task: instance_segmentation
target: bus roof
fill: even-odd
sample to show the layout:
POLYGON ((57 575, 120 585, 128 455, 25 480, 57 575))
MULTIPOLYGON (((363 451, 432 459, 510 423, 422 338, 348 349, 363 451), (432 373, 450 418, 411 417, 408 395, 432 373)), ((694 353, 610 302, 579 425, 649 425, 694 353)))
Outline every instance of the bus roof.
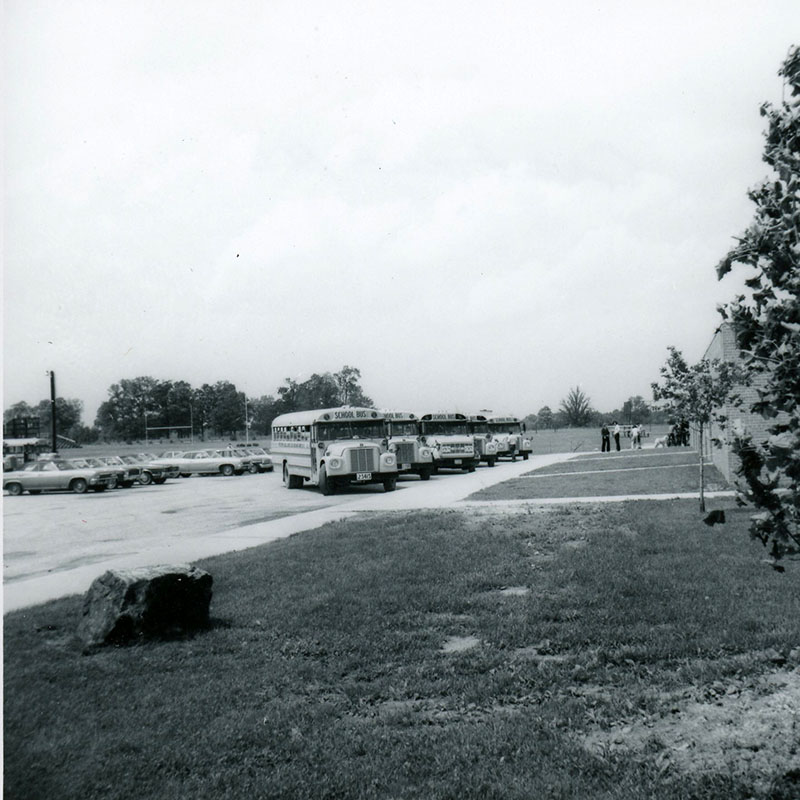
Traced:
POLYGON ((306 426, 322 422, 331 422, 348 420, 357 421, 380 421, 384 419, 384 413, 375 409, 356 407, 340 407, 292 412, 278 416, 272 422, 272 427, 301 426, 306 426))
POLYGON ((518 418, 510 415, 504 416, 492 416, 488 418, 488 421, 492 423, 518 423, 522 421, 518 418))

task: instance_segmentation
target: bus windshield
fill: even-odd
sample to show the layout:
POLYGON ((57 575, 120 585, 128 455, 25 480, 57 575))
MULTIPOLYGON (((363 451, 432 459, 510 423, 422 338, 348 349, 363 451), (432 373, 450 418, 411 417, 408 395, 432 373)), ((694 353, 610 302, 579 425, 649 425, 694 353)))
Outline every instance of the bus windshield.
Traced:
POLYGON ((317 441, 351 439, 382 439, 384 435, 384 424, 382 420, 375 420, 371 421, 343 421, 317 424, 317 441))
POLYGON ((521 423, 505 422, 507 423, 490 423, 489 427, 492 432, 501 433, 517 434, 521 432, 521 423))
POLYGON ((390 424, 391 436, 417 436, 417 423, 414 421, 396 421, 392 420, 390 424))
POLYGON ((429 435, 468 435, 467 422, 459 420, 433 420, 422 422, 422 433, 429 435))
POLYGON ((485 434, 489 432, 487 422, 483 421, 473 421, 470 425, 472 433, 485 434))

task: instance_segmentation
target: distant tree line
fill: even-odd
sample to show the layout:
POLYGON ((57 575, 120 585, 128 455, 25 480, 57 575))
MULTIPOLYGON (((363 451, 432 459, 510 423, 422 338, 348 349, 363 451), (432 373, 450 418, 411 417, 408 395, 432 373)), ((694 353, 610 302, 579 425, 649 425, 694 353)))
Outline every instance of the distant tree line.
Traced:
POLYGON ((654 407, 647 403, 641 395, 629 397, 620 407, 607 412, 601 412, 593 408, 590 398, 577 385, 563 398, 558 409, 554 412, 547 404, 534 413, 528 414, 525 418, 528 427, 537 430, 556 430, 569 427, 592 427, 616 421, 622 424, 660 424, 674 421, 668 412, 654 407))
MULTIPOLYGON (((194 388, 186 380, 161 380, 148 376, 120 380, 109 387, 106 400, 99 407, 93 428, 82 424, 83 403, 79 400, 56 398, 56 424, 58 434, 85 443, 98 440, 119 441, 169 438, 172 431, 183 437, 205 438, 215 436, 234 439, 248 431, 253 435, 269 434, 272 420, 280 414, 297 410, 345 405, 372 406, 372 400, 366 396, 360 384, 361 373, 358 368, 346 365, 336 373, 314 374, 302 383, 288 377, 274 394, 250 399, 230 381, 224 380, 194 388)), ((4 410, 4 421, 22 417, 39 417, 41 437, 47 437, 51 428, 51 402, 43 399, 36 407, 22 401, 4 410)))

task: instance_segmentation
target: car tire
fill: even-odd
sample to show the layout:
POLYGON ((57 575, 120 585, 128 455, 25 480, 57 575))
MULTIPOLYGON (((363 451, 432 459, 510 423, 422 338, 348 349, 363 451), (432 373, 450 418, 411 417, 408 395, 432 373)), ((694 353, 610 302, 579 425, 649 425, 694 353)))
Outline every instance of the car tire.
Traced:
POLYGON ((233 466, 229 464, 224 464, 220 466, 220 472, 223 476, 228 477, 232 476, 235 470, 233 466))
POLYGON ((86 480, 82 478, 76 478, 71 481, 69 488, 74 492, 78 494, 82 494, 86 492, 88 488, 88 484, 86 480))
POLYGON ((191 477, 191 473, 180 473, 180 477, 184 478, 188 478, 191 477))
POLYGON ((153 482, 153 478, 151 473, 147 472, 142 472, 139 477, 139 481, 141 485, 149 485, 153 482))
POLYGON ((166 482, 166 477, 161 477, 159 478, 153 478, 153 482, 157 485, 160 485, 166 482))
POLYGON ((109 481, 107 487, 109 489, 114 489, 118 488, 118 481, 116 477, 112 477, 109 481))
POLYGON ((92 487, 93 492, 103 492, 106 490, 106 486, 95 486, 97 487, 92 487))
POLYGON ((252 464, 248 467, 248 471, 252 474, 256 474, 260 471, 258 466, 256 464, 252 464))
POLYGON ((34 489, 32 490, 28 490, 30 495, 37 495, 41 494, 42 490, 40 489, 34 489))
POLYGON ((5 489, 10 495, 15 496, 20 496, 23 492, 23 488, 21 484, 17 483, 10 483, 6 485, 5 489))
POLYGON ((320 466, 318 484, 321 495, 329 496, 335 493, 335 487, 333 481, 328 478, 325 466, 320 466))

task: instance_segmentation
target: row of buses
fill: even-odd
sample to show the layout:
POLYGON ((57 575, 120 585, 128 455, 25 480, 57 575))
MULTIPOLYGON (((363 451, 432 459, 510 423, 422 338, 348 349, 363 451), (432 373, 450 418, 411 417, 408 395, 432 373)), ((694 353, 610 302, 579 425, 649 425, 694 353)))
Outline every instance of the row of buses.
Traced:
POLYGON ((473 472, 482 461, 492 468, 499 458, 528 459, 533 448, 525 424, 516 417, 457 413, 429 413, 419 416, 409 412, 353 407, 342 407, 289 413, 275 418, 272 424, 271 456, 276 469, 281 471, 285 485, 292 490, 311 484, 327 495, 348 484, 382 483, 386 491, 394 491, 399 474, 417 474, 424 481, 443 468, 473 472))

